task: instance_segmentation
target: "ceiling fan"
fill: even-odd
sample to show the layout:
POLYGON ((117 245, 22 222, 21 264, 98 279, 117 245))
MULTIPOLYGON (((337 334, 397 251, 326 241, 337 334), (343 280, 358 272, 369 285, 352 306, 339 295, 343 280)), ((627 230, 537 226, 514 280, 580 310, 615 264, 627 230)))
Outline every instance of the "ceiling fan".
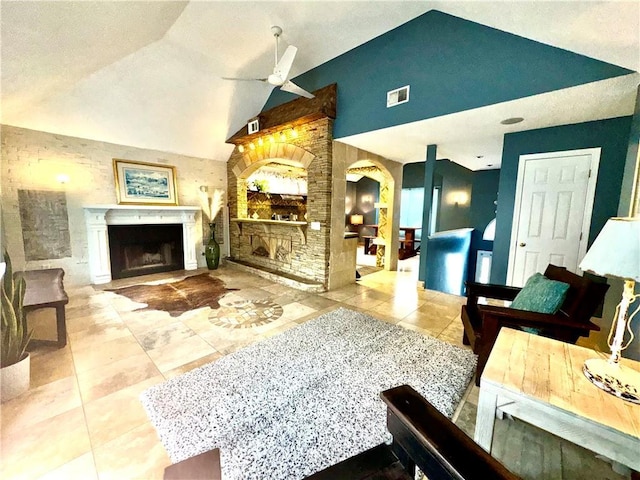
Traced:
POLYGON ((272 26, 271 30, 275 38, 275 66, 272 74, 265 78, 245 78, 221 77, 226 80, 249 81, 256 81, 267 82, 274 86, 279 86, 281 90, 308 98, 314 98, 315 96, 307 91, 298 86, 289 80, 289 76, 297 51, 295 46, 289 45, 278 62, 278 50, 279 38, 282 33, 282 28, 278 26, 272 26))

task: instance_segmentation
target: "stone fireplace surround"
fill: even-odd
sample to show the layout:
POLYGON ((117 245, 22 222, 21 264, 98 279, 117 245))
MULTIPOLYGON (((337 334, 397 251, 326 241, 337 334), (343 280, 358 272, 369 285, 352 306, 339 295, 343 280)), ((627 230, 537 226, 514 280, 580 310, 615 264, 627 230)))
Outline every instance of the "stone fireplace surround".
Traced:
POLYGON ((136 205, 89 205, 84 207, 88 242, 88 253, 91 283, 96 284, 108 283, 112 280, 111 273, 109 250, 108 225, 139 225, 162 224, 182 224, 183 239, 184 265, 185 270, 197 270, 196 247, 196 213, 200 211, 200 207, 194 206, 158 206, 136 205))

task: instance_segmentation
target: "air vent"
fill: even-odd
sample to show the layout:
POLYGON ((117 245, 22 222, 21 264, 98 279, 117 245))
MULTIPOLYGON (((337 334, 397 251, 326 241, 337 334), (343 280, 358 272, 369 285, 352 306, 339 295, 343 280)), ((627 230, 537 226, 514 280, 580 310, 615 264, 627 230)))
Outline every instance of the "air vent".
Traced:
POLYGON ((403 87, 387 92, 387 108, 401 104, 409 101, 409 94, 410 86, 408 85, 403 87))
POLYGON ((260 120, 256 119, 248 122, 248 134, 250 134, 255 133, 259 131, 259 121, 260 120))

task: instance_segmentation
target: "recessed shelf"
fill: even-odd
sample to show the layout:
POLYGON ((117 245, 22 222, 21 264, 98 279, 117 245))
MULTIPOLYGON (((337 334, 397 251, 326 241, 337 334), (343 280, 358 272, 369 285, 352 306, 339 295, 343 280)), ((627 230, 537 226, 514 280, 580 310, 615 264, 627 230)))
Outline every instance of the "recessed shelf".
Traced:
POLYGON ((300 235, 302 244, 306 244, 307 222, 301 221, 292 221, 272 220, 262 219, 240 218, 232 218, 231 221, 237 223, 240 231, 240 235, 242 235, 242 227, 244 223, 253 224, 257 224, 263 227, 266 234, 271 234, 272 230, 272 226, 279 226, 292 227, 296 229, 300 235))

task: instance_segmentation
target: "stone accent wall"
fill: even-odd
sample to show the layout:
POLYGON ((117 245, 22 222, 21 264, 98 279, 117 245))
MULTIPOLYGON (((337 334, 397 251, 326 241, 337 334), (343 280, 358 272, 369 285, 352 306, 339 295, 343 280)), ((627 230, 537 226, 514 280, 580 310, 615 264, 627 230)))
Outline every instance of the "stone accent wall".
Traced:
POLYGON ((295 226, 270 225, 270 235, 279 236, 289 235, 292 240, 290 262, 253 255, 251 244, 251 235, 265 235, 265 227, 258 224, 243 223, 241 228, 237 222, 231 221, 231 257, 255 265, 269 268, 327 285, 330 241, 329 232, 332 203, 331 193, 332 181, 332 137, 333 119, 323 118, 296 127, 297 138, 289 138, 284 142, 265 143, 254 150, 247 149, 242 153, 236 147, 227 164, 229 209, 231 218, 247 218, 246 178, 261 166, 279 159, 286 159, 308 169, 307 223, 319 222, 321 230, 313 230, 308 226, 302 228, 306 230, 306 243, 295 226))
MULTIPOLYGON (((65 283, 77 285, 89 284, 89 273, 86 226, 83 205, 108 204, 117 204, 112 158, 117 158, 176 166, 179 204, 199 206, 199 186, 209 186, 226 189, 226 165, 224 161, 192 157, 170 153, 113 144, 2 125, 2 163, 1 167, 2 191, 2 245, 7 248, 17 269, 34 269, 60 267, 66 271, 65 283), (24 247, 18 197, 18 190, 30 190, 64 192, 66 197, 71 254, 64 258, 26 261, 24 247), (67 184, 60 184, 55 178, 62 173, 68 175, 70 180, 67 184)), ((196 238, 198 265, 205 268, 202 243, 202 238, 196 238)), ((201 215, 197 215, 197 222, 201 223, 201 215)), ((198 224, 197 231, 202 232, 202 226, 198 224)))

